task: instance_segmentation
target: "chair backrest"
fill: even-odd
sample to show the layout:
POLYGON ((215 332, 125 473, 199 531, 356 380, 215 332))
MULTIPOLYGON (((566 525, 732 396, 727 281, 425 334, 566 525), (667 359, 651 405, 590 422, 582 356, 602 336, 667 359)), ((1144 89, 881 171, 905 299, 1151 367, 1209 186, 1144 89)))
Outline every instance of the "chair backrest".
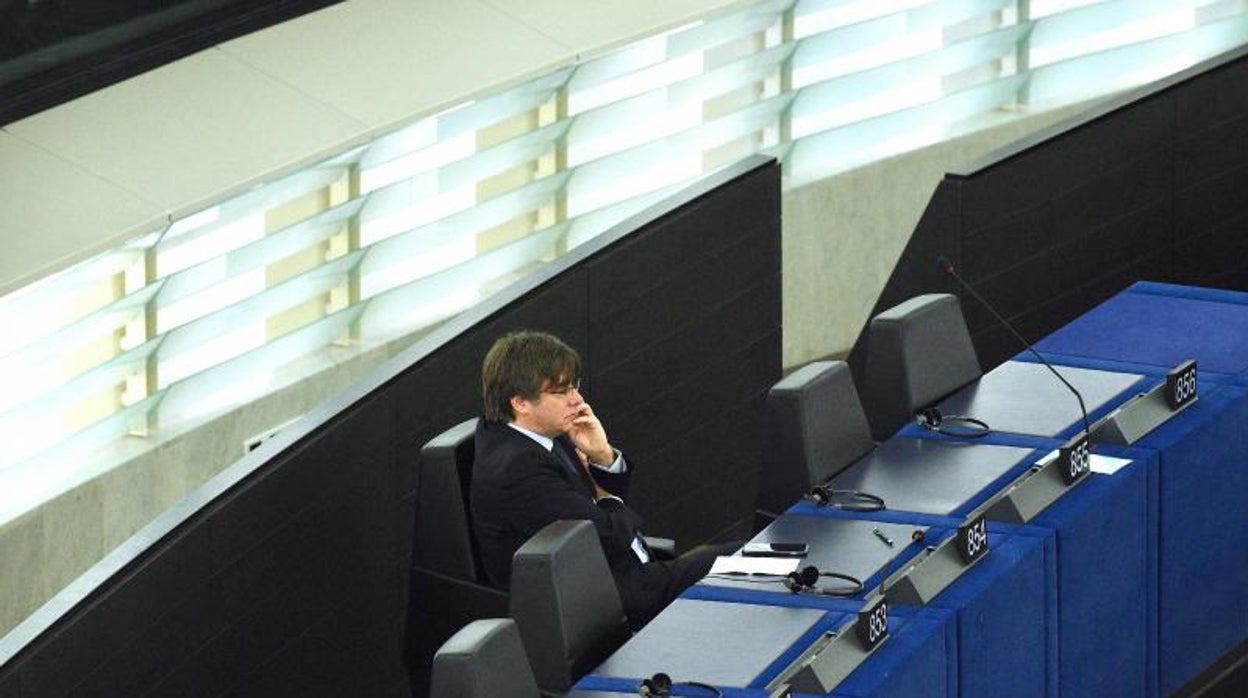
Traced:
POLYGON ((492 618, 473 621, 465 626, 446 641, 434 656, 430 690, 430 698, 536 698, 540 693, 529 665, 515 621, 509 618, 492 618))
POLYGON ((804 366, 780 380, 768 391, 764 411, 764 435, 756 507, 761 515, 774 517, 797 501, 814 486, 826 481, 873 449, 875 445, 848 365, 842 361, 819 361, 804 366))
POLYGON ((469 505, 469 497, 474 451, 474 434, 478 418, 472 418, 454 426, 432 439, 421 448, 414 553, 414 564, 458 579, 485 583, 480 573, 481 566, 473 535, 469 505))
POLYGON ((873 435, 878 440, 884 440, 910 419, 917 409, 931 405, 963 386, 979 378, 983 374, 957 297, 950 294, 928 294, 915 297, 877 315, 871 320, 868 333, 863 402, 873 435))
POLYGON ((621 602, 593 524, 587 520, 553 522, 531 537, 513 556, 511 585, 510 614, 516 620, 537 682, 543 691, 566 691, 582 675, 602 661, 628 638, 629 632, 621 602))

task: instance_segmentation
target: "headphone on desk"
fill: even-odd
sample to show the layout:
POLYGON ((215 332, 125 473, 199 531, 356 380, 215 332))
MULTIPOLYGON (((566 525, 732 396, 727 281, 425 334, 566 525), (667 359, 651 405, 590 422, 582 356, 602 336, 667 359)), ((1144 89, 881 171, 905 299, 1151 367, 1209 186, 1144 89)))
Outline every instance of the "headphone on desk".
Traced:
POLYGON ((707 683, 691 681, 674 682, 668 674, 659 672, 644 680, 640 683, 637 690, 639 695, 650 697, 662 697, 671 696, 672 687, 676 685, 689 686, 704 689, 717 698, 724 698, 724 695, 720 689, 707 683))
POLYGON ((854 490, 840 490, 821 485, 813 488, 807 497, 820 506, 829 506, 840 510, 858 512, 870 512, 882 510, 886 507, 882 497, 870 493, 854 490))
POLYGON ((851 597, 863 591, 863 584, 859 579, 847 574, 835 572, 821 572, 816 566, 809 565, 789 573, 780 580, 783 585, 795 594, 815 594, 836 597, 851 597), (849 587, 837 589, 819 587, 818 582, 821 577, 833 578, 849 583, 849 587))
POLYGON ((991 430, 988 424, 981 420, 967 416, 959 415, 943 415, 936 407, 928 407, 918 410, 915 414, 915 421, 922 428, 947 436, 957 438, 980 438, 987 435, 991 430))
POLYGON ((853 597, 862 591, 864 586, 861 580, 848 574, 836 572, 822 572, 815 566, 809 565, 783 575, 771 573, 743 573, 729 572, 708 574, 707 577, 727 580, 740 583, 769 584, 780 583, 795 594, 814 594, 842 598, 853 597), (822 588, 818 584, 820 577, 839 579, 849 585, 841 588, 822 588), (765 577, 760 579, 755 577, 765 577))

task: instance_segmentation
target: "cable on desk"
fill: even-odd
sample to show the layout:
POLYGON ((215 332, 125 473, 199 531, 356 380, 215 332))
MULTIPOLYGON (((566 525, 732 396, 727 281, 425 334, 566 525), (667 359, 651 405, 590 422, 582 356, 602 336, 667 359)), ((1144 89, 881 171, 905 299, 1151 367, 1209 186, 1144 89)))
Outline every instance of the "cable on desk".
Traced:
POLYGON ((877 495, 856 490, 847 490, 835 489, 822 485, 812 488, 808 498, 821 506, 828 506, 840 510, 858 512, 871 512, 886 509, 884 499, 877 495))
POLYGON ((937 409, 933 407, 928 407, 915 412, 915 421, 922 428, 950 437, 972 439, 984 437, 991 432, 991 428, 986 422, 972 417, 960 415, 944 415, 937 409))
POLYGON ((639 695, 650 697, 662 697, 671 696, 671 690, 673 686, 686 686, 700 688, 707 691, 717 698, 724 698, 724 695, 720 689, 712 685, 696 681, 678 681, 674 682, 668 674, 659 672, 644 680, 640 683, 637 690, 639 695))

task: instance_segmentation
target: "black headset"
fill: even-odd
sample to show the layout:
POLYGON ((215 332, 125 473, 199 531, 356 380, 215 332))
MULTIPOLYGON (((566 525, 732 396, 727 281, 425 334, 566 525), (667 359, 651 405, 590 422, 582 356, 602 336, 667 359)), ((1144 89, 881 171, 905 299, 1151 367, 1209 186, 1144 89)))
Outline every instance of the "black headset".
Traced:
POLYGON ((936 407, 928 407, 918 410, 915 414, 915 421, 922 428, 947 436, 957 438, 980 438, 987 435, 991 430, 988 424, 981 420, 967 416, 959 415, 943 415, 936 407))
POLYGON ((783 575, 766 573, 737 573, 731 572, 708 574, 707 577, 745 583, 762 584, 779 582, 795 594, 807 593, 838 597, 853 597, 862 591, 864 587, 862 581, 850 575, 836 572, 821 572, 817 567, 809 565, 783 575), (842 588, 827 588, 818 586, 818 582, 821 577, 835 578, 850 585, 842 588))
POLYGON ((840 490, 821 485, 813 488, 808 495, 810 499, 820 506, 829 506, 841 510, 859 512, 871 512, 885 509, 885 503, 882 497, 869 493, 853 490, 840 490))
POLYGON ((640 696, 655 697, 671 696, 672 687, 676 685, 689 686, 704 689, 717 698, 724 698, 724 695, 720 689, 707 683, 692 681, 673 682, 670 676, 665 673, 659 672, 639 684, 637 691, 640 696))
POLYGON ((779 581, 794 593, 810 593, 835 597, 850 597, 854 596, 863 590, 863 583, 858 579, 850 575, 836 572, 821 572, 816 566, 809 565, 789 573, 779 581), (818 582, 821 577, 833 578, 847 582, 850 586, 838 589, 825 588, 818 586, 818 582))

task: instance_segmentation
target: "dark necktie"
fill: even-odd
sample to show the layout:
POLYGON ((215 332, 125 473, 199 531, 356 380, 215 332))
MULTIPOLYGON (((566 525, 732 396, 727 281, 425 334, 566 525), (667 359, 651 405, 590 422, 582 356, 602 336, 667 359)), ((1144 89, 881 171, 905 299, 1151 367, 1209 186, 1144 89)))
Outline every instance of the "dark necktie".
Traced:
POLYGON ((592 484, 589 480, 589 476, 571 453, 556 442, 553 446, 552 451, 558 460, 568 469, 574 480, 583 483, 592 497, 594 489, 592 484))
MULTIPOLYGON (((592 497, 595 488, 592 479, 579 462, 577 462, 567 449, 561 448, 559 444, 554 443, 552 450, 558 460, 564 464, 572 473, 575 477, 579 477, 580 481, 584 483, 592 497)), ((646 559, 653 560, 654 556, 639 529, 635 533, 635 541, 640 548, 645 551, 646 559)))

